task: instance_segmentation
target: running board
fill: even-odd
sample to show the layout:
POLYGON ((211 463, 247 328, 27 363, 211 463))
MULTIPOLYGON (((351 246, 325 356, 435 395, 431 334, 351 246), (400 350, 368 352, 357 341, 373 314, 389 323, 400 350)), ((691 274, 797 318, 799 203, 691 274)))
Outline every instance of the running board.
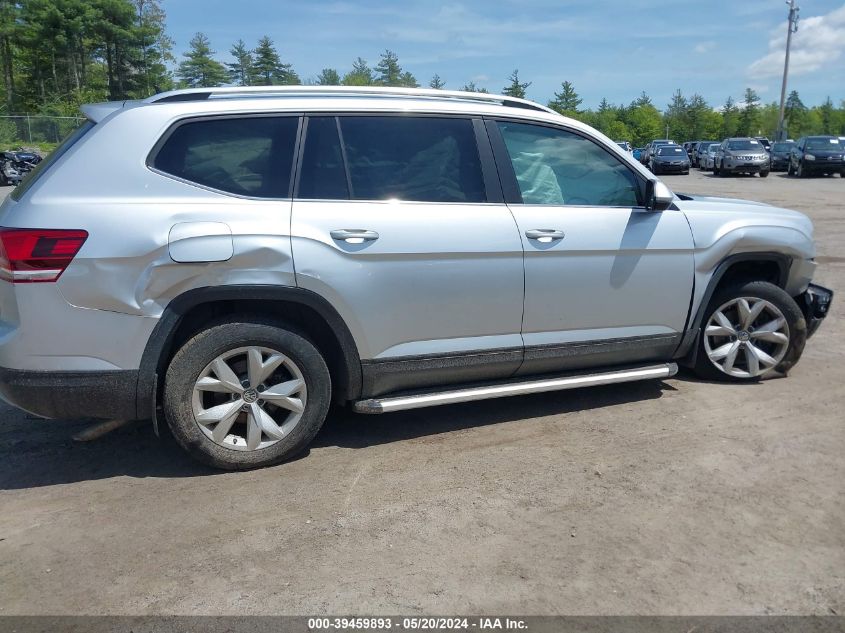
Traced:
POLYGON ((609 372, 580 375, 557 378, 509 383, 411 395, 369 399, 356 402, 353 407, 355 412, 366 414, 378 414, 411 409, 467 402, 478 400, 562 390, 642 380, 667 378, 675 375, 678 370, 677 363, 667 363, 609 372))

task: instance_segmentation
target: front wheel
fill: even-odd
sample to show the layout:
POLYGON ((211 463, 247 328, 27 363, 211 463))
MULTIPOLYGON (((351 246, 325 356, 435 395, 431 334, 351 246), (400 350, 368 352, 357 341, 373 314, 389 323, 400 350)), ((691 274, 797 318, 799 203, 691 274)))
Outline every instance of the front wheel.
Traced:
POLYGON ((698 344, 695 371, 701 378, 725 381, 749 381, 758 380, 776 370, 785 373, 799 360, 806 342, 806 321, 797 304, 784 290, 768 282, 755 281, 729 287, 717 292, 709 303, 698 344))
POLYGON ((802 162, 799 162, 795 173, 798 178, 803 178, 807 177, 807 173, 804 167, 802 162))
POLYGON ((175 355, 166 372, 163 406, 169 426, 178 443, 197 460, 220 469, 239 470, 273 465, 294 456, 306 448, 322 426, 330 404, 331 382, 326 363, 315 346, 301 335, 268 322, 235 319, 208 327, 186 342, 175 355))
POLYGON ((765 170, 758 173, 761 178, 767 178, 770 172, 767 170, 765 170))

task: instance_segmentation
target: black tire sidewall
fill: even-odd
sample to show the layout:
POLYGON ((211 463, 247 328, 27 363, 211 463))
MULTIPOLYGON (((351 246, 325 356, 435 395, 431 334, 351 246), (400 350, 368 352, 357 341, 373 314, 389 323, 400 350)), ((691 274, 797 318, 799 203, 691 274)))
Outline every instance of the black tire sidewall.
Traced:
POLYGON ((772 283, 760 281, 752 281, 733 285, 717 291, 711 299, 701 323, 701 332, 698 338, 694 369, 697 375, 705 379, 732 382, 754 382, 766 377, 741 378, 728 375, 716 367, 709 358, 704 347, 704 328, 715 310, 724 304, 738 297, 752 297, 766 300, 775 305, 786 318, 790 342, 786 354, 775 370, 785 374, 798 362, 806 344, 807 334, 806 319, 793 298, 781 288, 772 283))
POLYGON ((212 325, 187 341, 174 356, 166 372, 163 408, 170 428, 178 443, 196 459, 218 469, 239 470, 268 466, 289 459, 304 450, 320 429, 325 419, 331 400, 331 381, 326 363, 315 346, 300 334, 271 323, 236 320, 212 325), (236 451, 216 444, 203 433, 196 422, 192 407, 193 386, 200 373, 213 359, 230 350, 251 345, 272 348, 288 356, 302 372, 307 388, 306 408, 300 421, 287 437, 266 448, 253 451, 236 451))

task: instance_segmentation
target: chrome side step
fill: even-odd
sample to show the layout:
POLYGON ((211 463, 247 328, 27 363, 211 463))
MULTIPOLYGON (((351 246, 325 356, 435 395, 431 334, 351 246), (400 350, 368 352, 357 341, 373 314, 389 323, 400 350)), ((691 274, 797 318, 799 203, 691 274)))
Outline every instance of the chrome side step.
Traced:
POLYGON ((379 398, 357 401, 353 407, 355 412, 367 414, 379 414, 403 410, 511 396, 562 390, 642 380, 667 378, 675 375, 678 370, 677 363, 672 362, 661 364, 608 372, 571 376, 559 378, 517 382, 413 395, 379 398))

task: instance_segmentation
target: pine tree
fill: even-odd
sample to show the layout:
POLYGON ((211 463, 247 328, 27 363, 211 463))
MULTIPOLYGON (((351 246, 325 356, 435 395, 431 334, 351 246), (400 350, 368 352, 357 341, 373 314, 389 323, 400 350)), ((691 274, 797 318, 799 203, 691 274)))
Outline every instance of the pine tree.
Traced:
POLYGON ((737 119, 739 110, 731 96, 729 96, 726 101, 722 109, 722 124, 720 137, 727 138, 735 135, 737 131, 737 127, 738 123, 737 119))
POLYGON ((184 55, 186 59, 180 64, 178 74, 188 87, 214 87, 226 83, 228 75, 224 66, 213 58, 215 51, 211 50, 209 40, 205 34, 197 32, 189 43, 190 48, 184 55))
POLYGON ((316 81, 317 85, 330 86, 336 86, 341 84, 340 77, 336 69, 330 68, 324 68, 321 72, 316 81))
POLYGON ((399 77, 398 85, 402 87, 416 88, 420 86, 413 74, 405 70, 399 77))
POLYGON ((745 92, 742 111, 739 113, 738 124, 736 133, 742 136, 755 136, 759 131, 759 126, 760 110, 759 105, 760 101, 759 97, 753 89, 747 88, 745 92))
POLYGON ((399 64, 397 55, 393 52, 389 50, 385 50, 385 52, 381 54, 379 62, 375 69, 378 74, 376 78, 376 83, 385 86, 401 86, 403 72, 399 64))
POLYGON ((253 52, 253 70, 251 79, 252 85, 295 85, 301 83, 299 77, 293 70, 291 65, 282 62, 271 38, 265 36, 260 39, 256 48, 253 52))
POLYGON ((430 81, 429 86, 434 89, 444 89, 446 84, 440 77, 439 74, 435 74, 430 81))
POLYGON ((531 82, 519 82, 518 69, 515 69, 509 77, 510 84, 503 89, 503 94, 517 98, 525 98, 526 90, 531 84, 531 82))
POLYGON ((572 83, 568 81, 564 81, 561 85, 562 87, 561 91, 554 93, 554 99, 548 103, 549 107, 562 114, 572 115, 577 114, 578 108, 583 101, 576 92, 572 83))
POLYGON ((239 39, 229 51, 235 61, 231 63, 226 63, 231 80, 241 86, 248 86, 253 72, 253 60, 251 51, 246 46, 243 40, 239 39))
POLYGON ((372 69, 368 65, 364 58, 358 57, 353 63, 353 67, 351 71, 345 74, 341 82, 343 85, 356 86, 369 86, 374 85, 375 81, 372 69))
POLYGON ((473 81, 471 81, 464 85, 460 90, 467 92, 488 93, 489 91, 485 88, 481 88, 477 86, 473 81))

